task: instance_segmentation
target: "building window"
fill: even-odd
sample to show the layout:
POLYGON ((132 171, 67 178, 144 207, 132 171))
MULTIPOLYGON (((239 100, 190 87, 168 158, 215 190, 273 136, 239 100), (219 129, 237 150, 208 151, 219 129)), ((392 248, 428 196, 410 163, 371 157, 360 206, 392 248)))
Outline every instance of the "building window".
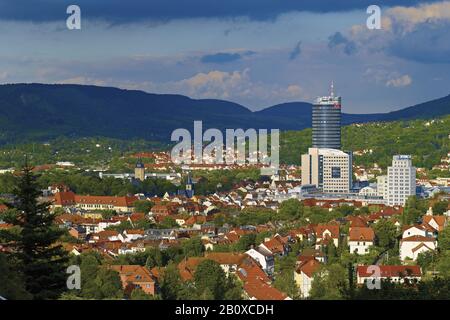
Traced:
POLYGON ((332 167, 332 178, 341 178, 341 168, 339 167, 332 167))

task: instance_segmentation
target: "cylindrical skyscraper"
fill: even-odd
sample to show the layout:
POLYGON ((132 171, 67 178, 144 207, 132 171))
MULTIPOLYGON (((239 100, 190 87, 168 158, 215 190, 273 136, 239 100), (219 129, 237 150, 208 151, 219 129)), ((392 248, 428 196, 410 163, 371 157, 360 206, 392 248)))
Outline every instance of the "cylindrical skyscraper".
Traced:
POLYGON ((312 114, 312 126, 313 130, 312 139, 312 145, 316 148, 320 148, 341 149, 341 97, 335 97, 333 85, 332 83, 330 96, 320 97, 317 99, 313 107, 312 114))

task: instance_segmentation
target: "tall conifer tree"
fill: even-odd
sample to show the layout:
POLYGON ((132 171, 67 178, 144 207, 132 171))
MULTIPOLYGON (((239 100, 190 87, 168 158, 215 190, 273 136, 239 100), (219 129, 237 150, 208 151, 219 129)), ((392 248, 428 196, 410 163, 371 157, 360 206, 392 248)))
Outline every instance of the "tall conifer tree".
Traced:
POLYGON ((15 202, 12 206, 16 209, 16 214, 13 219, 12 223, 20 227, 20 232, 13 239, 16 244, 16 253, 19 263, 19 268, 23 275, 26 290, 33 295, 33 299, 54 299, 59 297, 66 287, 66 280, 67 278, 66 269, 68 258, 67 252, 57 243, 64 231, 57 226, 54 222, 55 216, 49 210, 51 203, 39 201, 41 192, 37 182, 37 177, 32 173, 32 168, 26 163, 22 170, 14 193, 16 197, 15 202))

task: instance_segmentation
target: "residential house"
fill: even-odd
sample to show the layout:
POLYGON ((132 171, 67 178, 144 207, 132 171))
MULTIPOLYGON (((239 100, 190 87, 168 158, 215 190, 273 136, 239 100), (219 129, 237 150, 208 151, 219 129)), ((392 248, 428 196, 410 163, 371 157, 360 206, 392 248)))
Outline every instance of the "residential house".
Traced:
POLYGON ((379 275, 376 275, 374 271, 369 269, 370 266, 358 266, 356 271, 357 275, 357 284, 362 285, 366 283, 367 281, 371 282, 376 279, 385 280, 389 280, 393 282, 398 283, 411 282, 409 283, 420 281, 422 275, 421 268, 418 266, 387 265, 379 265, 378 267, 380 271, 379 275))
POLYGON ((290 300, 292 299, 285 294, 272 286, 270 278, 266 275, 258 264, 250 258, 243 261, 239 266, 237 274, 238 278, 243 282, 243 289, 245 293, 246 298, 253 300, 290 300))
POLYGON ((308 260, 301 262, 296 268, 294 272, 294 280, 298 288, 300 289, 301 295, 304 299, 309 297, 314 275, 315 272, 319 270, 321 263, 315 259, 308 259, 308 260))
POLYGON ((408 259, 416 260, 419 253, 430 251, 436 249, 437 243, 436 239, 432 237, 427 237, 416 235, 401 239, 400 244, 400 258, 403 262, 408 259))
POLYGON ((273 274, 274 270, 274 255, 264 247, 260 245, 256 249, 254 248, 251 249, 246 252, 247 256, 248 255, 258 263, 262 269, 263 270, 268 274, 273 274))
POLYGON ((320 250, 318 250, 311 248, 306 248, 302 250, 301 250, 300 254, 297 259, 297 264, 300 264, 305 261, 310 260, 317 260, 317 261, 322 263, 326 263, 326 257, 325 253, 320 250))
POLYGON ((322 246, 326 246, 327 245, 331 242, 333 242, 334 246, 338 248, 339 242, 339 225, 335 224, 320 224, 316 226, 315 225, 314 229, 316 237, 316 249, 320 249, 322 246))
POLYGON ((413 236, 432 237, 433 235, 433 229, 422 224, 423 225, 417 225, 405 226, 403 229, 402 238, 407 238, 413 236))
POLYGON ((126 294, 130 294, 134 289, 139 288, 143 290, 147 294, 151 295, 155 295, 156 291, 156 282, 154 278, 150 272, 147 268, 139 265, 111 265, 110 268, 118 272, 122 283, 123 288, 126 294))
POLYGON ((423 218, 423 224, 426 224, 430 226, 435 230, 438 232, 442 231, 446 226, 447 224, 447 217, 442 215, 443 216, 433 215, 425 215, 423 218))
POLYGON ((129 230, 125 230, 120 234, 119 235, 119 239, 123 242, 131 242, 135 241, 144 237, 144 230, 136 229, 127 229, 129 230))
POLYGON ((238 267, 247 256, 241 253, 221 252, 205 252, 205 259, 213 260, 218 263, 227 275, 231 273, 235 273, 237 271, 238 267))
POLYGON ((375 234, 372 228, 368 227, 353 227, 349 229, 348 242, 350 253, 355 253, 361 255, 369 253, 369 247, 374 245, 375 234))
POLYGON ((287 237, 281 237, 280 235, 276 234, 275 236, 268 240, 263 242, 260 246, 273 255, 279 256, 283 256, 287 255, 289 246, 288 245, 288 241, 287 237))
POLYGON ((166 216, 175 215, 176 213, 176 211, 173 206, 169 205, 160 204, 156 204, 151 208, 150 213, 153 216, 166 216))

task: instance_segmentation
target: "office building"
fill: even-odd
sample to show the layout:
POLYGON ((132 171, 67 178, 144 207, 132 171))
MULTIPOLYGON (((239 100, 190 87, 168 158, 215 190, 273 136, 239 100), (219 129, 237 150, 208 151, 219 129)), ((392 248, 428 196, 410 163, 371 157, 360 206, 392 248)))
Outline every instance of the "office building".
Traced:
POLYGON ((302 185, 314 185, 324 193, 349 193, 352 186, 352 152, 347 153, 340 150, 323 148, 309 148, 309 153, 301 156, 302 164, 302 185))
POLYGON ((416 194, 416 168, 412 166, 412 160, 410 155, 396 155, 393 157, 392 166, 388 166, 387 183, 387 191, 386 198, 389 206, 399 205, 404 206, 408 197, 416 194))
POLYGON ((333 84, 332 83, 330 96, 319 97, 313 106, 312 113, 312 146, 315 148, 320 148, 341 149, 341 97, 335 97, 333 84))

